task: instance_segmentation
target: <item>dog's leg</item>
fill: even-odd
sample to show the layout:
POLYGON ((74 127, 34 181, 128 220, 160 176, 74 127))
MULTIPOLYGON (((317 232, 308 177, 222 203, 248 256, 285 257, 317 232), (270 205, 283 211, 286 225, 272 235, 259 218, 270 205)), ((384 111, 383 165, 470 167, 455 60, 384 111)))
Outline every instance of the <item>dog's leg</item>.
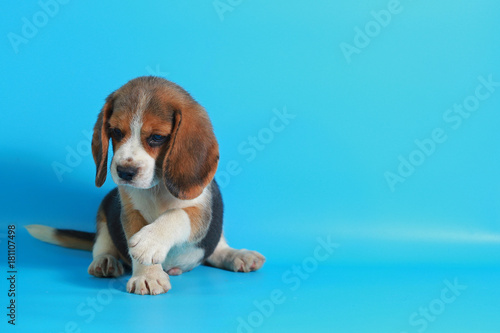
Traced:
POLYGON ((97 230, 96 237, 92 252, 93 252, 93 260, 88 269, 88 273, 97 277, 117 277, 123 275, 124 271, 122 264, 117 258, 119 258, 119 254, 110 236, 105 215, 101 207, 98 212, 97 225, 97 230))
POLYGON ((168 292, 171 288, 170 280, 168 274, 163 270, 161 258, 159 262, 153 264, 152 259, 153 254, 165 258, 166 254, 170 248, 165 246, 169 242, 165 241, 166 237, 163 231, 155 229, 162 224, 160 223, 156 227, 155 222, 149 225, 138 211, 130 209, 126 205, 126 213, 121 216, 124 222, 124 231, 129 243, 129 253, 132 259, 132 265, 133 273, 127 284, 127 292, 143 295, 147 294, 154 295, 168 292), (149 265, 145 265, 142 260, 138 260, 138 258, 146 259, 149 265))
POLYGON ((183 209, 172 209, 164 213, 153 222, 143 227, 129 239, 129 250, 131 257, 144 265, 151 265, 163 263, 170 249, 176 245, 184 243, 188 241, 192 232, 190 215, 183 209))
POLYGON ((244 249, 240 249, 240 250, 229 247, 223 235, 222 235, 216 248, 212 254, 207 258, 205 263, 211 266, 235 272, 246 272, 255 271, 261 268, 265 261, 265 257, 257 252, 244 249))

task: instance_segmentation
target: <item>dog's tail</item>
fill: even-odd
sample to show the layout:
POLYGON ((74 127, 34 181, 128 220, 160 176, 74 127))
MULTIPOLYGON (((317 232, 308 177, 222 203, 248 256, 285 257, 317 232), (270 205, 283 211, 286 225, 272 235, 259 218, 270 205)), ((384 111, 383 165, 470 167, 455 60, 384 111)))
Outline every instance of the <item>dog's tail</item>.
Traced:
POLYGON ((24 226, 33 237, 45 242, 69 248, 91 251, 95 240, 95 233, 86 232, 66 229, 58 229, 46 226, 33 224, 33 225, 24 226))

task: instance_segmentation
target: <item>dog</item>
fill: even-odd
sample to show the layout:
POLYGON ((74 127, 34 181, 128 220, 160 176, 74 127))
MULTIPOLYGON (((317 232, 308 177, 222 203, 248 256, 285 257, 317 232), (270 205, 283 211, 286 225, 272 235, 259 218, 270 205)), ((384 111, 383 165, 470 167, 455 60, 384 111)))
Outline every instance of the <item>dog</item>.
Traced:
POLYGON ((260 269, 266 259, 260 253, 243 249, 239 250, 229 247, 223 235, 223 204, 220 190, 214 177, 219 162, 219 148, 207 112, 179 85, 159 77, 148 76, 133 79, 107 97, 95 123, 92 141, 92 152, 96 167, 95 185, 100 188, 107 178, 108 146, 112 142, 113 155, 110 167, 110 174, 117 187, 107 194, 98 208, 96 222, 96 233, 59 229, 38 225, 25 226, 33 237, 46 242, 66 247, 92 251, 93 260, 88 269, 88 273, 96 277, 117 277, 124 274, 124 264, 132 269, 132 275, 127 284, 127 291, 131 293, 156 295, 168 292, 171 288, 169 275, 180 275, 202 264, 237 272, 248 272, 260 269))

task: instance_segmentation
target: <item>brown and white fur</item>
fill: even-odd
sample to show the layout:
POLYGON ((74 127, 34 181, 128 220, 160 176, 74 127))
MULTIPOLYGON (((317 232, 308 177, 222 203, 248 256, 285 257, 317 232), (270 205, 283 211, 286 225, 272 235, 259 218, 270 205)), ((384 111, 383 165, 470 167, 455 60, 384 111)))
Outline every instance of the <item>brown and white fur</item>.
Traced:
POLYGON ((101 187, 106 180, 109 141, 111 140, 114 153, 110 167, 111 177, 118 186, 104 198, 97 212, 97 234, 68 230, 63 230, 37 225, 27 226, 28 231, 35 237, 44 241, 67 247, 92 250, 93 260, 88 269, 89 273, 97 277, 116 277, 125 273, 121 261, 132 267, 132 276, 128 282, 127 289, 130 293, 155 295, 167 292, 171 287, 169 275, 178 275, 202 264, 233 271, 247 272, 258 270, 266 259, 256 251, 239 250, 229 247, 222 233, 222 220, 223 210, 221 194, 214 178, 219 158, 218 144, 206 111, 181 86, 157 77, 139 77, 129 82, 108 96, 95 124, 92 145, 92 150, 97 169, 96 176, 96 186, 101 187))

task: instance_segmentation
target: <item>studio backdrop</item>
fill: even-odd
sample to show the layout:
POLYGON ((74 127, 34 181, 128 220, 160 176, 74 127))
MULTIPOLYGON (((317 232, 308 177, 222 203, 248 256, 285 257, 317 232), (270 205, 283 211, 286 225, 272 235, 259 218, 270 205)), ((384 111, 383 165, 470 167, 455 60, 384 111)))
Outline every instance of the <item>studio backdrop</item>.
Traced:
POLYGON ((0 228, 2 332, 198 331, 203 332, 499 332, 500 289, 498 281, 500 255, 500 3, 492 0, 468 1, 383 0, 361 1, 145 1, 141 2, 44 0, 0 4, 1 207, 0 228), (92 129, 107 96, 128 81, 139 76, 158 76, 182 85, 208 112, 221 150, 216 176, 225 202, 224 233, 231 246, 259 251, 267 258, 262 270, 243 275, 201 266, 172 280, 172 291, 156 297, 127 294, 125 285, 131 273, 117 279, 98 279, 86 273, 93 256, 88 252, 52 246, 30 237, 24 226, 34 224, 94 232, 97 207, 106 193, 116 186, 109 176, 102 189, 94 187, 95 167, 91 152, 92 129))

